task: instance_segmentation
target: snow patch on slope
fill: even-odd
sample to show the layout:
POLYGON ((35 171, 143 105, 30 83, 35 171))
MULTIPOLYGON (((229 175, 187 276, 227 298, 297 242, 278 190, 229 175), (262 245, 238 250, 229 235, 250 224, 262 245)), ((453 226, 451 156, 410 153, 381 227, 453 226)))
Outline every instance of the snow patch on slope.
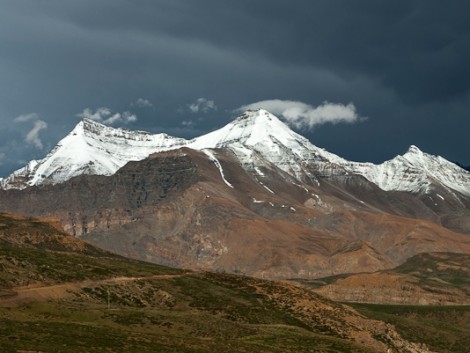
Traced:
POLYGON ((225 183, 227 185, 231 188, 234 188, 232 184, 230 182, 229 183, 225 177, 222 166, 221 165, 217 158, 215 156, 213 152, 207 149, 203 149, 202 152, 206 154, 209 158, 215 165, 218 169, 220 173, 222 179, 225 183))

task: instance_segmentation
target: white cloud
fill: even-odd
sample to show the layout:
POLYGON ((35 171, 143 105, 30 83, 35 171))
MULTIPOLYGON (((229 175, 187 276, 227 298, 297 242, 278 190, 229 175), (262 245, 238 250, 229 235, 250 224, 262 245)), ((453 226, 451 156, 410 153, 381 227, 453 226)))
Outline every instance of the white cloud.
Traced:
POLYGON ((111 116, 103 121, 104 124, 108 124, 111 125, 121 123, 127 124, 133 122, 137 121, 137 119, 136 115, 132 114, 131 113, 126 111, 127 112, 120 113, 116 113, 111 116))
POLYGON ((77 114, 78 117, 92 120, 101 122, 105 119, 111 115, 111 113, 110 109, 105 107, 101 107, 101 108, 96 109, 95 113, 89 108, 84 109, 82 113, 77 114))
POLYGON ((241 111, 259 109, 265 109, 285 120, 288 124, 300 129, 313 129, 315 126, 327 123, 335 124, 344 122, 349 123, 353 123, 363 119, 357 113, 356 108, 353 103, 346 104, 325 102, 316 107, 310 105, 302 102, 296 101, 273 99, 275 100, 267 100, 254 103, 240 107, 235 111, 241 111))
POLYGON ((181 122, 181 125, 187 128, 192 128, 196 125, 195 124, 192 120, 185 120, 181 122))
POLYGON ((77 114, 78 117, 90 119, 104 124, 110 125, 123 123, 126 124, 137 121, 137 116, 129 112, 117 113, 113 113, 110 109, 105 107, 101 107, 94 111, 89 108, 84 109, 82 113, 77 114))
POLYGON ((17 123, 20 122, 25 122, 37 120, 39 116, 38 115, 37 113, 27 113, 29 114, 24 114, 20 115, 13 119, 13 121, 17 123))
POLYGON ((34 122, 34 126, 27 134, 25 138, 25 142, 29 144, 33 145, 38 149, 43 149, 43 144, 39 136, 39 132, 42 130, 47 128, 47 123, 41 120, 38 120, 34 122))
POLYGON ((39 136, 39 132, 47 128, 47 123, 39 119, 39 115, 36 113, 29 113, 20 115, 13 119, 14 123, 18 123, 33 122, 34 124, 33 128, 27 133, 24 140, 27 144, 32 145, 38 149, 43 149, 43 145, 42 141, 39 136))
POLYGON ((209 100, 205 98, 198 98, 196 101, 189 105, 189 108, 192 113, 196 113, 201 112, 206 113, 211 110, 217 110, 217 106, 213 100, 209 100))
POLYGON ((148 100, 143 98, 138 98, 137 100, 131 103, 131 106, 134 106, 140 108, 151 108, 155 106, 148 100))

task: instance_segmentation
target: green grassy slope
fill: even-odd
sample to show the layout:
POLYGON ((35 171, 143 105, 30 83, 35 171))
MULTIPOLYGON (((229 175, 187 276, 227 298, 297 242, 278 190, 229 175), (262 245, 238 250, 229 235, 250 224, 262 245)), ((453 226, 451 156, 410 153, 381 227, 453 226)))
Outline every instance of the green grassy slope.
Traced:
MULTIPOLYGON (((19 276, 29 275, 30 283, 39 280, 47 285, 39 288, 51 288, 60 283, 75 283, 79 281, 80 286, 65 294, 63 298, 39 298, 23 303, 8 302, 15 296, 17 277, 12 277, 12 273, 2 271, 0 276, 4 294, 3 301, 10 304, 2 307, 0 298, 0 345, 2 352, 15 352, 19 350, 51 352, 254 352, 373 352, 347 338, 342 326, 327 325, 317 320, 309 321, 295 311, 272 300, 264 291, 258 292, 255 286, 260 285, 257 281, 220 274, 187 273, 154 265, 121 259, 93 258, 82 254, 76 255, 50 253, 33 249, 23 249, 0 246, 0 259, 16 263, 19 276), (114 283, 102 282, 104 278, 138 277, 137 279, 114 283)), ((271 290, 276 293, 279 289, 278 285, 273 284, 271 290)))
POLYGON ((427 306, 393 305, 352 304, 353 307, 363 314, 374 319, 386 321, 394 325, 404 338, 417 342, 425 342, 434 352, 451 353, 468 353, 470 349, 470 306, 427 306))

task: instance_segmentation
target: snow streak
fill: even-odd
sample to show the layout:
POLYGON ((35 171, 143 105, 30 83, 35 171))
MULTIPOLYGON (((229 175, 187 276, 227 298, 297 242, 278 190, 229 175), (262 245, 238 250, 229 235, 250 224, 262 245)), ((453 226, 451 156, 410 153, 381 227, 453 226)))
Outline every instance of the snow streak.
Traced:
POLYGON ((204 149, 202 150, 216 166, 219 170, 221 177, 225 183, 227 185, 231 188, 234 188, 232 184, 226 180, 225 176, 224 175, 223 169, 220 163, 213 153, 213 152, 207 149, 204 149))

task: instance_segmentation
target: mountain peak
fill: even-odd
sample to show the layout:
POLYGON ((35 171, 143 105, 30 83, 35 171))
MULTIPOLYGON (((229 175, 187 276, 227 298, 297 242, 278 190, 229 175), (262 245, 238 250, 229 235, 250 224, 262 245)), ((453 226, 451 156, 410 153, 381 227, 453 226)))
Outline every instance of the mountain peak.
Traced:
POLYGON ((276 130, 291 130, 288 126, 277 117, 269 112, 263 109, 258 109, 254 110, 248 110, 244 112, 227 125, 238 126, 245 126, 243 127, 252 126, 264 126, 265 129, 272 130, 271 132, 276 134, 279 132, 276 130))
POLYGON ((147 132, 141 131, 135 131, 120 127, 117 128, 105 125, 97 121, 87 118, 83 118, 75 127, 70 134, 73 135, 86 135, 88 136, 93 135, 106 136, 115 138, 134 139, 140 139, 151 136, 151 134, 147 132))
POLYGON ((99 175, 111 175, 128 162, 141 160, 146 158, 153 153, 178 148, 187 144, 187 140, 162 134, 153 135, 147 132, 139 131, 133 131, 121 128, 114 128, 84 117, 67 136, 62 139, 46 157, 41 160, 31 162, 24 167, 16 171, 0 182, 0 187, 5 189, 10 188, 22 189, 29 186, 43 184, 53 184, 63 182, 75 176, 86 174, 99 175))
POLYGON ((272 114, 268 111, 260 108, 261 109, 248 110, 244 111, 240 116, 235 119, 235 121, 240 121, 248 119, 251 120, 259 120, 268 121, 279 120, 276 116, 272 114))
POLYGON ((222 128, 192 140, 187 147, 200 150, 218 148, 227 148, 232 150, 247 169, 257 170, 256 161, 253 152, 265 161, 261 163, 269 163, 300 180, 316 181, 316 177, 309 171, 308 163, 315 161, 338 161, 342 159, 331 153, 326 152, 311 144, 309 140, 293 131, 283 122, 274 115, 263 109, 246 111, 234 120, 222 128))
POLYGON ((414 154, 423 154, 423 151, 419 149, 416 145, 410 145, 406 153, 407 154, 411 153, 414 154))
POLYGON ((429 159, 438 158, 436 157, 428 154, 424 152, 415 145, 410 145, 410 146, 405 154, 395 157, 399 160, 404 160, 411 165, 417 166, 420 165, 425 165, 429 159))
POLYGON ((239 143, 248 146, 270 143, 270 141, 277 140, 285 145, 294 140, 307 140, 293 131, 283 122, 274 115, 263 109, 247 110, 238 117, 220 129, 194 139, 190 146, 197 149, 206 148, 217 148, 226 146, 235 143, 239 143))
POLYGON ((397 160, 404 161, 407 165, 427 169, 430 164, 437 163, 449 162, 442 157, 429 154, 423 151, 416 146, 415 145, 411 145, 405 154, 396 157, 397 160))
POLYGON ((453 190, 457 191, 463 195, 470 195, 470 174, 442 157, 429 154, 420 150, 416 145, 411 145, 405 154, 396 156, 396 157, 379 165, 371 164, 351 164, 350 168, 354 171, 358 172, 377 185, 384 190, 389 191, 410 191, 416 193, 428 193, 435 189, 435 185, 443 186, 449 190, 453 190))
POLYGON ((85 131, 95 131, 98 129, 100 130, 104 128, 108 128, 106 126, 94 120, 87 118, 82 118, 75 127, 72 131, 72 133, 76 132, 74 133, 85 131))

